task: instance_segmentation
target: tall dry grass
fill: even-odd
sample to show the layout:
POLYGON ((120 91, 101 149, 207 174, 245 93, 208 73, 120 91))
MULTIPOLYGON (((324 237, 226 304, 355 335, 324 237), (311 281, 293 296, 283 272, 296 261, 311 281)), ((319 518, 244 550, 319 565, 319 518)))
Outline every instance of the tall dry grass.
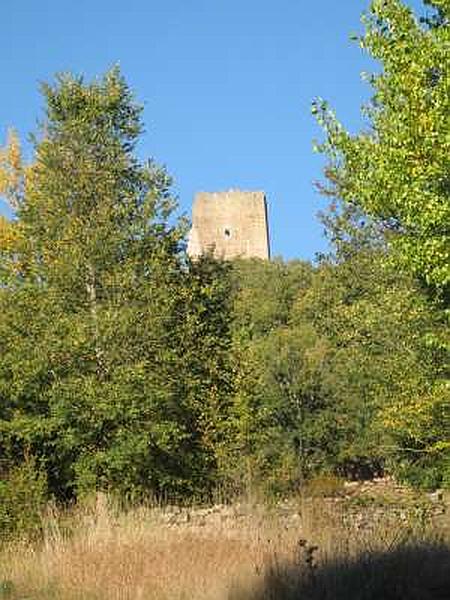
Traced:
POLYGON ((408 520, 398 523, 395 517, 379 518, 363 527, 357 517, 346 514, 336 505, 319 499, 299 504, 300 518, 293 514, 287 519, 277 511, 260 507, 225 507, 216 511, 203 511, 201 519, 197 518, 199 511, 184 512, 181 519, 170 519, 163 508, 145 506, 126 511, 119 510, 101 495, 94 505, 78 508, 66 515, 51 510, 45 517, 43 541, 33 543, 18 541, 5 545, 0 554, 0 597, 12 600, 167 600, 196 599, 201 600, 283 598, 318 598, 338 600, 341 596, 327 595, 337 580, 330 566, 341 564, 340 569, 353 568, 361 581, 358 565, 364 570, 362 559, 392 555, 407 544, 413 549, 413 539, 421 547, 435 533, 408 520), (325 582, 325 570, 327 574, 328 589, 315 596, 305 586, 315 584, 320 576, 325 582), (297 592, 302 584, 304 588, 301 597, 297 592))

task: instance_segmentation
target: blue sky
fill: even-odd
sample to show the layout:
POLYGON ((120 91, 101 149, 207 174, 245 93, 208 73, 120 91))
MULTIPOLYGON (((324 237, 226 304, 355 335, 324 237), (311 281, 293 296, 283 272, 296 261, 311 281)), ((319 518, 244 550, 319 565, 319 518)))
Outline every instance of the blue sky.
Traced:
MULTIPOLYGON (((330 101, 345 125, 354 132, 362 126, 359 108, 371 92, 360 80, 360 72, 375 67, 349 38, 351 33, 361 31, 360 16, 369 0, 317 0, 313 2, 290 0, 66 0, 0 0, 0 68, 2 88, 0 99, 0 144, 4 141, 8 126, 15 126, 23 140, 36 128, 37 119, 43 116, 38 82, 51 80, 56 71, 72 71, 92 78, 118 63, 139 100, 145 104, 144 118, 146 130, 138 152, 166 165, 174 180, 174 191, 178 195, 181 210, 189 214, 195 191, 215 191, 232 188, 264 189, 268 197, 272 250, 273 255, 309 259, 326 247, 316 212, 326 204, 313 188, 313 181, 320 179, 324 160, 312 152, 312 141, 321 135, 310 113, 311 100, 318 95, 330 101)), ((0 200, 0 212, 8 214, 6 205, 0 200)), ((418 9, 420 0, 407 2, 418 9)))

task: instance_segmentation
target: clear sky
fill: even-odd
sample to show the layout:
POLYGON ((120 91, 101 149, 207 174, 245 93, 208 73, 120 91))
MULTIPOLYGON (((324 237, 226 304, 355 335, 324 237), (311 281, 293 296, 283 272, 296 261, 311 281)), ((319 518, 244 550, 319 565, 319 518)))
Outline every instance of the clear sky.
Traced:
MULTIPOLYGON (((271 0, 0 0, 0 68, 2 87, 0 99, 0 143, 4 143, 7 127, 14 126, 24 140, 42 115, 42 105, 38 82, 51 79, 56 71, 72 71, 92 78, 119 62, 124 75, 145 107, 144 117, 146 132, 138 150, 142 157, 151 157, 166 165, 173 178, 181 210, 189 214, 195 191, 216 191, 233 188, 264 189, 268 197, 272 253, 287 258, 311 258, 326 247, 316 214, 325 204, 312 185, 321 177, 323 159, 312 152, 312 141, 321 134, 310 113, 311 100, 318 95, 330 101, 343 123, 354 132, 362 126, 359 108, 371 91, 360 81, 360 72, 375 68, 348 36, 361 31, 360 16, 370 0, 271 0)), ((421 8, 421 0, 408 0, 408 4, 421 8)), ((0 200, 0 212, 8 214, 6 205, 0 200)))

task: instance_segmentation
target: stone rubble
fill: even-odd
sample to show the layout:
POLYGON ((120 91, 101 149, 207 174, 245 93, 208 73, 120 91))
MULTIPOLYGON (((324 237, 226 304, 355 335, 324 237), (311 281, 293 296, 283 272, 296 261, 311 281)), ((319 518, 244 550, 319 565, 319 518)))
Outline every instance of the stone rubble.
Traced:
POLYGON ((254 503, 215 504, 211 506, 183 507, 171 505, 151 510, 152 519, 171 528, 183 527, 198 531, 204 528, 226 531, 231 535, 235 532, 254 530, 271 523, 287 531, 302 528, 302 510, 313 510, 317 507, 329 515, 340 515, 343 524, 357 530, 372 530, 381 523, 416 522, 432 519, 442 528, 450 528, 450 516, 448 512, 450 498, 446 499, 440 490, 429 494, 420 493, 385 478, 364 482, 344 482, 341 491, 330 497, 320 497, 320 506, 317 498, 313 497, 284 499, 271 506, 254 503))

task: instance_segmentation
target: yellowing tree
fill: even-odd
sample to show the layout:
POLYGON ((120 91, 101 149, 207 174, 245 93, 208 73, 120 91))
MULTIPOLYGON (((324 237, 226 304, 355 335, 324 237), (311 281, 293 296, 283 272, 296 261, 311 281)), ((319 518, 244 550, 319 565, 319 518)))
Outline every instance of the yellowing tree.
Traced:
POLYGON ((0 148, 0 195, 4 196, 13 209, 17 209, 23 183, 23 178, 24 170, 20 143, 17 135, 12 129, 8 133, 7 143, 4 148, 0 148))

